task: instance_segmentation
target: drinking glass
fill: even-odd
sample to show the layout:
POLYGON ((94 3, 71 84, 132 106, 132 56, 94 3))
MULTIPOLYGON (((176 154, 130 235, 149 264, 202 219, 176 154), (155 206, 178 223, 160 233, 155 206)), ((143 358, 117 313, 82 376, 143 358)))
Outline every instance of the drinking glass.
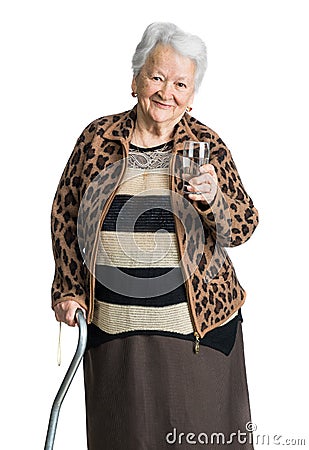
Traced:
POLYGON ((184 144, 182 164, 183 166, 184 192, 185 193, 190 193, 187 188, 189 185, 189 180, 194 177, 200 175, 200 166, 204 165, 209 163, 210 153, 210 149, 209 142, 186 141, 184 144))

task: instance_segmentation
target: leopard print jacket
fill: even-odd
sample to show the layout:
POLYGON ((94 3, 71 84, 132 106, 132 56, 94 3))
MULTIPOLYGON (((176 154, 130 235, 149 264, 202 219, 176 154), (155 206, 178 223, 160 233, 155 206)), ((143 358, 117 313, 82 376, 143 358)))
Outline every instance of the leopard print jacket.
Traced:
MULTIPOLYGON (((258 213, 243 186, 229 150, 217 134, 194 118, 186 113, 175 127, 173 155, 171 159, 170 176, 170 192, 182 270, 194 329, 197 336, 204 337, 206 333, 223 323, 242 306, 245 300, 245 292, 238 280, 234 268, 225 248, 237 246, 249 240, 258 223, 258 213), (181 152, 185 140, 206 141, 210 143, 210 163, 215 167, 218 179, 218 193, 211 204, 187 201, 183 195, 181 152)), ((136 107, 132 110, 116 115, 107 116, 96 120, 87 126, 79 138, 61 177, 53 203, 51 221, 53 250, 55 262, 55 274, 52 286, 52 306, 67 300, 74 300, 87 310, 87 319, 90 324, 93 318, 95 277, 94 273, 101 226, 125 172, 127 156, 136 118, 136 107)))

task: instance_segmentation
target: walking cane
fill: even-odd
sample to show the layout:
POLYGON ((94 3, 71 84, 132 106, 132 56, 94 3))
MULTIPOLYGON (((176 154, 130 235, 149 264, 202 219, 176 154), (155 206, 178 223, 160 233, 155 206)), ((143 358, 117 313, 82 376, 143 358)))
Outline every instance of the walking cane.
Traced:
POLYGON ((55 437, 59 414, 62 403, 74 377, 76 372, 83 357, 85 351, 87 340, 87 324, 81 309, 77 309, 75 315, 79 329, 79 338, 77 348, 74 356, 57 394, 54 400, 50 415, 48 429, 45 444, 44 450, 53 450, 55 437))

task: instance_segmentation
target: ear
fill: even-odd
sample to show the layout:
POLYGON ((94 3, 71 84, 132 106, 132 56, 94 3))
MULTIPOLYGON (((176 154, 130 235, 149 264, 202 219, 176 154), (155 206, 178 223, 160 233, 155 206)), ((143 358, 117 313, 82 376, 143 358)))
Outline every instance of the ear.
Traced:
POLYGON ((136 93, 137 92, 137 88, 136 77, 134 76, 132 80, 131 86, 132 90, 132 91, 136 93))
POLYGON ((188 106, 191 106, 193 104, 194 100, 194 92, 193 92, 189 99, 188 104, 188 106))

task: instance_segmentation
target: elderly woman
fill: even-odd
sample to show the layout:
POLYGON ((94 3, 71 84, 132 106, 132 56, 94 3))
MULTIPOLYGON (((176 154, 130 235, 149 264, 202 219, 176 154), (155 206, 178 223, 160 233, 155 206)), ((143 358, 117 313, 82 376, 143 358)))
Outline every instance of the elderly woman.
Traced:
POLYGON ((258 213, 243 186, 229 150, 215 132, 189 115, 195 94, 201 83, 206 67, 206 47, 199 37, 184 32, 171 23, 153 23, 146 29, 133 57, 132 95, 137 98, 137 105, 130 111, 94 120, 82 133, 62 175, 52 208, 52 237, 56 268, 52 291, 53 308, 57 320, 74 327, 76 309, 81 306, 88 320, 88 346, 84 360, 88 448, 92 450, 113 449, 156 450, 172 447, 188 449, 190 445, 220 447, 228 443, 230 449, 253 448, 245 425, 251 420, 244 359, 240 309, 245 300, 245 292, 239 282, 225 248, 240 245, 250 238, 258 222, 258 213), (185 141, 207 142, 210 148, 210 160, 189 180, 188 193, 184 192, 181 157, 185 141))

